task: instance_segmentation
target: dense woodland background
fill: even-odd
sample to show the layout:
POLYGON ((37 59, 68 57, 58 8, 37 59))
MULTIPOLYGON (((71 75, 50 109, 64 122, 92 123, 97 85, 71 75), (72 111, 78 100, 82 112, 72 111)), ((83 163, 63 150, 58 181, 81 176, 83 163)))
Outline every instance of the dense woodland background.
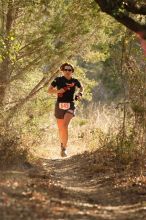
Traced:
POLYGON ((146 4, 145 0, 4 0, 0 0, 0 211, 2 220, 16 219, 23 220, 57 219, 72 220, 95 220, 99 219, 140 220, 146 219, 146 126, 146 4), (56 96, 48 95, 48 87, 53 79, 60 74, 59 67, 63 62, 69 62, 75 66, 75 75, 83 84, 85 89, 82 101, 77 103, 77 114, 70 124, 69 131, 68 157, 64 159, 60 158, 60 146, 54 111, 56 96))
POLYGON ((56 128, 53 113, 55 98, 48 95, 47 90, 49 84, 59 73, 59 66, 66 61, 72 63, 75 67, 75 76, 84 84, 85 90, 84 96, 82 102, 78 104, 78 113, 71 126, 71 133, 70 142, 76 140, 78 145, 84 144, 86 150, 96 150, 102 146, 111 150, 116 156, 126 163, 144 158, 145 152, 145 133, 146 125, 145 116, 146 74, 145 76, 146 65, 144 52, 140 45, 145 46, 144 34, 146 21, 145 16, 145 8, 144 1, 110 1, 95 1, 91 0, 87 1, 49 0, 24 1, 10 0, 5 1, 1 0, 0 6, 0 111, 1 161, 6 161, 9 165, 16 158, 28 160, 28 155, 38 150, 38 146, 45 146, 52 149, 52 145, 57 146, 57 133, 54 134, 56 128))

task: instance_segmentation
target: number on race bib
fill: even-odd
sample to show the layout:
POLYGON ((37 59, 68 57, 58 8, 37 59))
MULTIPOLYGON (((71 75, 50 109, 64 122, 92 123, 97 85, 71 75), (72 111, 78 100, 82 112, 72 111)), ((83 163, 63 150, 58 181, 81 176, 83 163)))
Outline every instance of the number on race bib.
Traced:
POLYGON ((63 110, 68 110, 70 107, 70 103, 59 103, 59 108, 63 110))

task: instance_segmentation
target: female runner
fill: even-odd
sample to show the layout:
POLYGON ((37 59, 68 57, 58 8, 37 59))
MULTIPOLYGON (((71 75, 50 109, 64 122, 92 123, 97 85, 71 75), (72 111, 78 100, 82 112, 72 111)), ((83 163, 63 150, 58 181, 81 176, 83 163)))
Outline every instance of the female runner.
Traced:
POLYGON ((57 94, 57 101, 55 107, 55 116, 57 120, 58 130, 59 128, 59 134, 61 146, 61 154, 62 158, 67 156, 66 147, 67 149, 68 135, 68 126, 71 120, 75 115, 75 107, 74 100, 80 100, 82 96, 83 91, 83 87, 79 81, 75 78, 73 78, 74 67, 71 64, 65 63, 61 65, 60 69, 63 73, 61 77, 59 77, 55 78, 53 82, 51 84, 48 91, 51 94, 57 94), (78 91, 77 95, 75 95, 76 88, 78 91))

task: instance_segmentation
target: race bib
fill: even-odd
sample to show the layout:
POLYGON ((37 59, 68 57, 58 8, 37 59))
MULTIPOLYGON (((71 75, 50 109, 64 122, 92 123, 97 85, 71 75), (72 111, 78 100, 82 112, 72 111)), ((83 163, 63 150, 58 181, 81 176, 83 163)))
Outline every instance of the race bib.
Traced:
POLYGON ((59 103, 59 108, 63 110, 68 110, 70 107, 70 103, 59 103))

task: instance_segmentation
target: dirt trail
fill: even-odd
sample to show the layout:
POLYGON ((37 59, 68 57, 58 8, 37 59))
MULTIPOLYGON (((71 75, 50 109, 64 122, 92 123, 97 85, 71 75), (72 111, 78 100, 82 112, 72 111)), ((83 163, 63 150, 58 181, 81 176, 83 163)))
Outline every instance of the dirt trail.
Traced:
POLYGON ((146 187, 144 186, 134 185, 130 187, 126 188, 116 186, 116 176, 112 174, 104 173, 102 171, 93 173, 90 171, 91 161, 86 155, 82 154, 83 155, 77 155, 64 160, 60 159, 48 160, 50 159, 40 159, 40 163, 37 168, 33 168, 26 171, 14 171, 0 172, 0 219, 3 220, 46 220, 44 219, 53 220, 95 220, 102 219, 136 220, 136 219, 140 220, 146 219, 146 187))

